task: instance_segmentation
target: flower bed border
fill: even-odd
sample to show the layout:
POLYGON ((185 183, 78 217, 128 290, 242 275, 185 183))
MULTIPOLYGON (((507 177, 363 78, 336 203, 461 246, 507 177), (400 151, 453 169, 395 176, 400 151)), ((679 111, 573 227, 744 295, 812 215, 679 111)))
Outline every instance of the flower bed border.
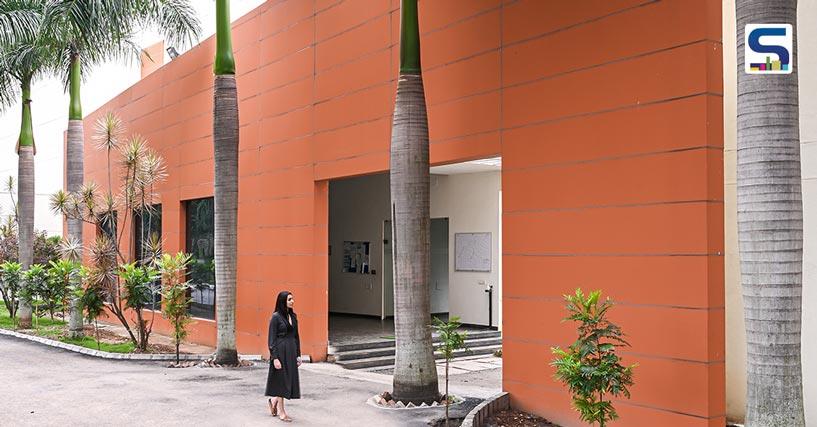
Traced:
MULTIPOLYGON (((169 353, 150 354, 142 353, 115 353, 97 350, 46 338, 17 332, 0 328, 0 335, 10 336, 46 345, 52 347, 58 348, 98 358, 120 360, 155 361, 175 361, 176 357, 175 353, 167 354, 169 353)), ((179 361, 203 361, 212 358, 212 354, 179 354, 179 361)), ((261 355, 240 355, 241 360, 256 361, 262 361, 261 355)))
POLYGON ((460 427, 482 427, 487 419, 496 413, 510 408, 510 397, 508 392, 502 392, 488 398, 471 410, 462 423, 460 427))

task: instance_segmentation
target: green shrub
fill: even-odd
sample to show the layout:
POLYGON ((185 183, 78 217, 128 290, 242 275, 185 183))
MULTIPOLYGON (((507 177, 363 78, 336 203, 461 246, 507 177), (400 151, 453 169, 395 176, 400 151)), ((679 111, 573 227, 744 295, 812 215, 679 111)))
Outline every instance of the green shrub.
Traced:
POLYGON ((19 303, 19 294, 22 283, 22 269, 20 263, 9 261, 0 264, 0 293, 2 296, 4 304, 13 322, 16 322, 16 315, 19 303))
POLYGON ((601 291, 591 292, 586 298, 581 290, 577 289, 574 295, 565 295, 569 316, 563 319, 579 323, 577 340, 565 350, 557 347, 551 349, 556 358, 550 364, 556 368, 555 378, 567 385, 572 395, 574 408, 579 412, 583 421, 604 427, 608 422, 619 418, 610 400, 605 400, 605 395, 630 397, 629 386, 633 385, 633 370, 637 365, 621 366, 621 359, 616 353, 616 347, 630 346, 624 339, 622 329, 605 318, 613 304, 608 298, 600 304, 601 291))
POLYGON ((154 301, 151 285, 158 277, 158 271, 154 268, 150 266, 144 266, 133 263, 129 263, 121 265, 118 272, 124 293, 123 297, 126 307, 131 309, 136 313, 137 347, 140 351, 146 351, 148 346, 149 338, 152 330, 153 322, 145 319, 143 315, 143 309, 154 301))
POLYGON ((186 327, 192 320, 188 307, 192 300, 189 296, 190 285, 186 278, 187 268, 191 261, 191 255, 180 252, 175 255, 165 254, 155 262, 162 274, 163 288, 162 296, 163 300, 162 314, 170 321, 174 328, 174 340, 176 351, 176 363, 179 364, 179 349, 181 341, 187 336, 186 327))

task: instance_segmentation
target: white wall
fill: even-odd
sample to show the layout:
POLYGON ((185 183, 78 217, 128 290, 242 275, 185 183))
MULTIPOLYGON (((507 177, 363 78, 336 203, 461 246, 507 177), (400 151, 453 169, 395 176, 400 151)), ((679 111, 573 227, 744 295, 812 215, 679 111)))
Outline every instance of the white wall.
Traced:
MULTIPOLYGON (((808 308, 811 301, 817 300, 817 27, 811 24, 817 21, 817 1, 800 1, 798 5, 798 50, 796 58, 799 79, 800 125, 804 234, 803 277, 802 359, 806 424, 817 426, 817 365, 813 361, 817 360, 817 312, 808 308)), ((724 116, 725 180, 726 306, 726 347, 727 415, 731 421, 742 421, 745 415, 746 379, 745 354, 746 350, 741 291, 737 234, 735 186, 736 144, 736 79, 735 0, 723 0, 724 116)))
MULTIPOLYGON (((499 209, 500 172, 486 172, 451 175, 431 175, 431 218, 449 218, 448 225, 448 285, 446 298, 437 297, 435 307, 447 307, 451 316, 459 316, 464 323, 487 325, 488 299, 481 281, 494 285, 493 302, 493 326, 499 325, 500 254, 499 209), (454 263, 455 233, 490 232, 492 236, 492 267, 490 272, 456 272, 454 263)), ((376 316, 381 316, 382 253, 383 222, 389 219, 389 179, 386 173, 331 182, 329 200, 329 236, 331 248, 329 259, 329 312, 362 314, 376 316), (370 241, 370 263, 378 270, 376 275, 342 272, 342 241, 370 241)), ((385 316, 393 315, 392 305, 387 302, 385 316)), ((387 292, 386 297, 391 298, 391 293, 387 292)), ((440 292, 447 291, 441 286, 440 292)))
POLYGON ((381 316, 382 288, 382 263, 383 243, 382 227, 384 221, 389 219, 389 178, 387 174, 382 174, 329 182, 329 241, 331 248, 329 259, 329 311, 336 313, 348 313, 381 316), (343 263, 343 241, 370 241, 370 268, 375 268, 376 274, 344 273, 342 269, 343 263))
POLYGON ((501 189, 501 172, 483 172, 442 176, 436 175, 432 176, 431 195, 431 218, 449 217, 449 312, 451 316, 459 316, 463 323, 487 325, 488 319, 488 298, 480 281, 494 285, 492 314, 494 327, 499 324, 499 291, 500 285, 499 262, 501 254, 500 242, 499 193, 501 189), (467 272, 455 271, 454 259, 455 249, 455 233, 490 232, 492 239, 492 266, 490 272, 467 272))
MULTIPOLYGON (((35 142, 37 149, 35 160, 35 228, 56 235, 62 235, 62 219, 51 212, 48 205, 49 196, 63 187, 63 134, 67 127, 68 97, 63 91, 62 83, 54 78, 34 82, 32 89, 32 111, 35 142)), ((134 61, 128 64, 103 64, 87 76, 82 88, 83 113, 87 115, 138 81, 140 76, 140 65, 134 61)), ((0 177, 3 181, 9 176, 17 177, 17 156, 14 150, 20 127, 20 104, 18 103, 0 112, 0 177)), ((215 0, 193 0, 192 4, 198 12, 203 27, 202 40, 215 32, 215 0)), ((234 21, 265 1, 263 0, 232 0, 231 5, 231 17, 234 21)), ((162 38, 154 33, 144 32, 137 37, 139 46, 149 46, 162 38)), ((8 214, 11 210, 8 196, 0 193, 0 214, 8 214)), ((177 50, 181 53, 187 50, 176 45, 177 50)))
POLYGON ((798 48, 797 57, 799 82, 802 182, 804 213, 804 239, 803 294, 802 359, 804 382, 804 396, 807 426, 817 426, 817 358, 817 312, 810 308, 812 302, 817 301, 817 28, 814 24, 817 20, 817 2, 800 0, 798 12, 798 48))

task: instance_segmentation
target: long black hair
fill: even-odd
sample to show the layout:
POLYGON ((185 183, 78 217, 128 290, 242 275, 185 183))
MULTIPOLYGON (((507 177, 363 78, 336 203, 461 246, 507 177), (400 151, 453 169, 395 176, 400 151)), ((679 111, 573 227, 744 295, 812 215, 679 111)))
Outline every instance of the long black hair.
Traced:
POLYGON ((276 302, 275 312, 282 316, 284 320, 287 320, 289 314, 295 314, 293 310, 287 307, 287 299, 291 292, 287 291, 282 291, 278 294, 276 302))

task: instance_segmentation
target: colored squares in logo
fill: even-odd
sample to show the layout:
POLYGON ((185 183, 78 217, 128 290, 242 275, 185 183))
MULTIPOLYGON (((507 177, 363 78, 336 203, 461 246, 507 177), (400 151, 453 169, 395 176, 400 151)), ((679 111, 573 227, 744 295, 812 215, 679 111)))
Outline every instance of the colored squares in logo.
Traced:
POLYGON ((747 24, 745 28, 745 72, 749 74, 788 74, 792 72, 793 54, 793 27, 789 24, 747 24))

